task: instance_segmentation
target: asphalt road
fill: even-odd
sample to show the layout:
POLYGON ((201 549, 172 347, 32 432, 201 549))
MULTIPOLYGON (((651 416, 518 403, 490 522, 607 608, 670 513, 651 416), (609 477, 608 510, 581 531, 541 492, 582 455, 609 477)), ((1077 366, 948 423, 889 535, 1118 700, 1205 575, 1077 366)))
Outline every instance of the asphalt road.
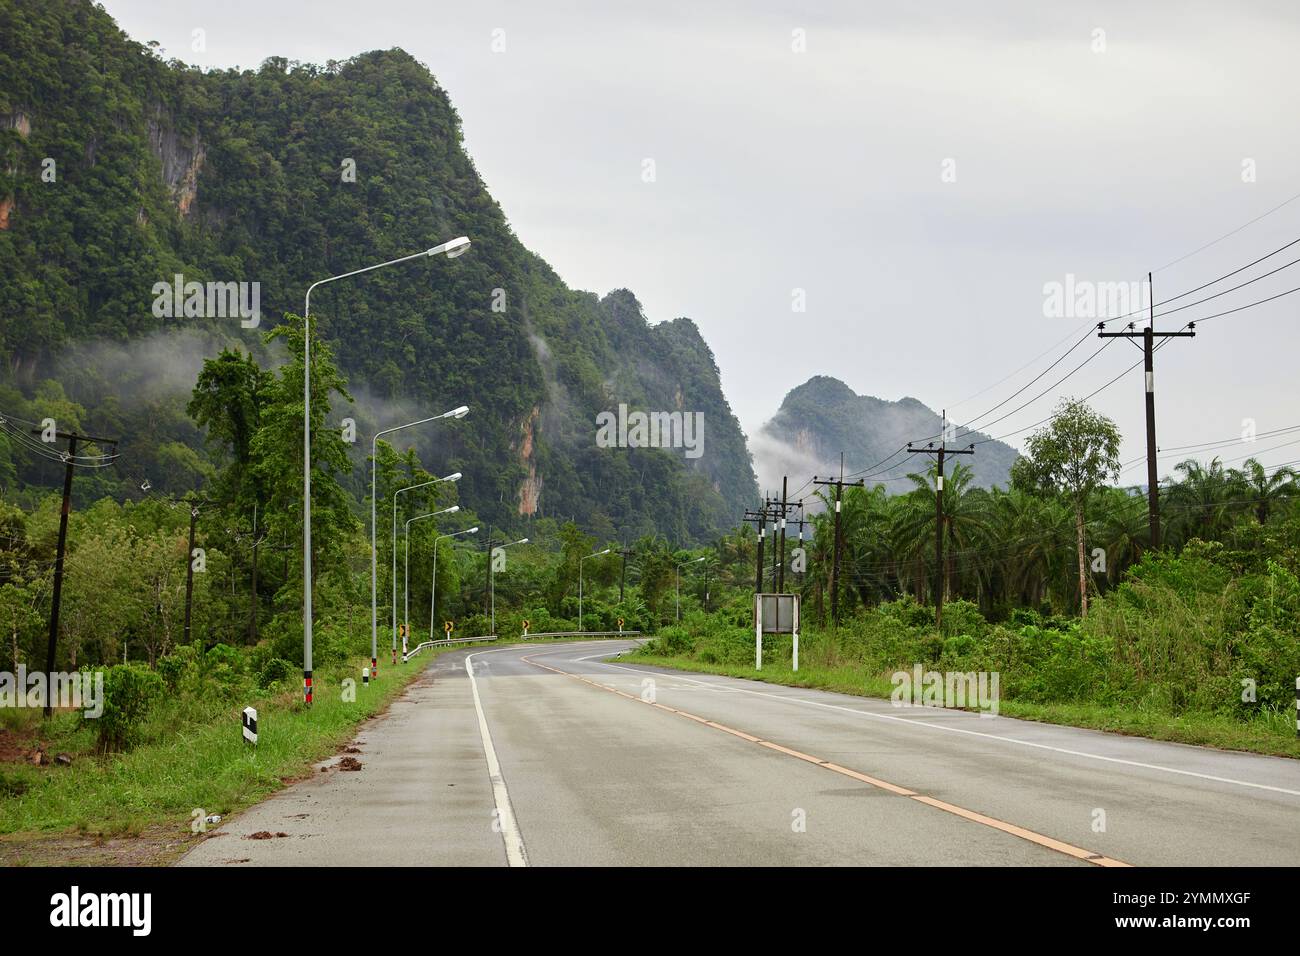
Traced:
POLYGON ((360 770, 319 772, 222 825, 183 859, 180 865, 822 865, 1241 866, 1300 863, 1300 761, 1240 754, 949 710, 893 707, 890 702, 601 660, 632 647, 631 642, 602 641, 468 650, 441 655, 390 711, 358 734, 360 770), (258 830, 285 836, 249 840, 258 830))

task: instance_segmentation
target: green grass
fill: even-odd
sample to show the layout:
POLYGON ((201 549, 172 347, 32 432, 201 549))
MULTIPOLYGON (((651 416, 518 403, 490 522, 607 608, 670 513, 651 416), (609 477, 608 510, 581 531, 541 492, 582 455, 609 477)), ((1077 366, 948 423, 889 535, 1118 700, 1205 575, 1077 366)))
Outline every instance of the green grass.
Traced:
MULTIPOLYGON (((1294 717, 1291 711, 1262 711, 1258 718, 1248 721, 1213 714, 1189 713, 1174 715, 1155 710, 1084 703, 1033 703, 1002 699, 999 705, 1000 715, 1028 720, 1114 732, 1188 744, 1278 756, 1300 757, 1300 740, 1296 739, 1294 717)), ((687 656, 666 656, 640 652, 627 655, 626 661, 867 697, 889 698, 894 687, 886 676, 850 665, 830 667, 802 663, 798 673, 792 671, 789 661, 765 660, 762 671, 755 671, 751 665, 704 663, 687 656)))
POLYGON ((144 743, 125 753, 97 756, 87 753, 93 745, 93 728, 82 727, 74 714, 58 715, 50 725, 38 727, 40 738, 50 742, 50 751, 82 752, 71 767, 0 764, 0 834, 76 830, 98 834, 135 833, 151 825, 174 825, 178 832, 188 832, 192 810, 228 815, 260 800, 310 771, 312 764, 328 756, 352 737, 358 724, 386 708, 437 654, 466 646, 428 649, 407 664, 381 665, 381 679, 366 686, 357 679, 355 703, 342 700, 342 676, 360 675, 360 660, 355 668, 317 677, 313 706, 302 706, 298 689, 233 703, 211 705, 196 719, 166 725, 172 717, 165 705, 152 722, 161 723, 144 743), (242 741, 240 711, 249 704, 259 709, 258 744, 253 748, 242 741))

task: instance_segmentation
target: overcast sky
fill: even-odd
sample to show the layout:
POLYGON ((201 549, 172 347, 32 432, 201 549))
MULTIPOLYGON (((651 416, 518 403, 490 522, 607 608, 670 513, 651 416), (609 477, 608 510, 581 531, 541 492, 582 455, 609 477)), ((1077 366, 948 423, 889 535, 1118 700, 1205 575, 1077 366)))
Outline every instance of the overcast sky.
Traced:
MULTIPOLYGON (((784 393, 816 373, 837 376, 858 392, 893 400, 910 394, 961 423, 1011 394, 1063 351, 1090 319, 1046 316, 1044 285, 1063 281, 1135 282, 1154 269, 1157 301, 1222 275, 1300 236, 1300 199, 1189 258, 1176 261, 1299 193, 1300 16, 1291 2, 1021 4, 812 2, 684 3, 282 0, 107 0, 105 7, 135 40, 159 40, 168 55, 206 66, 255 67, 268 55, 318 62, 398 45, 429 66, 461 114, 469 153, 522 240, 578 289, 631 288, 653 322, 689 315, 713 348, 731 404, 750 434, 775 411, 784 393), (1013 378, 987 389, 1064 339, 1066 343, 1013 378), (206 30, 206 52, 190 50, 195 28, 206 30), (646 159, 654 160, 655 182, 642 181, 646 159), (799 289, 807 311, 793 311, 799 289)), ((1164 448, 1237 437, 1249 418, 1261 432, 1300 423, 1298 294, 1207 323, 1194 340, 1173 340, 1156 358, 1158 431, 1164 448)), ((1092 400, 1123 429, 1125 461, 1144 453, 1142 382, 1137 371, 1092 400)), ((1300 286, 1300 265, 1164 321, 1171 325, 1300 286)), ((1058 391, 1082 397, 1141 357, 1128 342, 1117 341, 1058 391)), ((1300 438, 1290 435, 1216 450, 1230 464, 1254 452, 1268 464, 1300 459, 1300 438)), ((998 436, 1046 416, 1051 395, 988 429, 998 436)), ((1189 302, 1300 257, 1299 245, 1234 279, 1177 302, 1189 302)), ((1036 394, 1092 351, 1088 343, 993 419, 1036 394)))

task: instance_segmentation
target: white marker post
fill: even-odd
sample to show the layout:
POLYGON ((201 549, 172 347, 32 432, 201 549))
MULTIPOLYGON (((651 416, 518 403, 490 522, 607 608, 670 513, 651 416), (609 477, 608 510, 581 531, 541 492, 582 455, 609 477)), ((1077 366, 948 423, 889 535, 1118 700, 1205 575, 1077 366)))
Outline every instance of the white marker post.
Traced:
POLYGON ((362 668, 363 685, 368 685, 370 681, 371 669, 368 665, 362 668))
POLYGON ((256 709, 247 706, 242 713, 242 735, 244 740, 256 746, 258 738, 257 721, 258 717, 256 709))

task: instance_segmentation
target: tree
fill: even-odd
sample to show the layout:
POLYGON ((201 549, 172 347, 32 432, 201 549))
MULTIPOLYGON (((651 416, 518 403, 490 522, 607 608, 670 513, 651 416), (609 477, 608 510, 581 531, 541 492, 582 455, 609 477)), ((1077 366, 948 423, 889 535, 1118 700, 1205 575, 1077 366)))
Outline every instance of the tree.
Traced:
POLYGON ((1048 425, 1032 434, 1026 442, 1026 455, 1016 461, 1012 469, 1012 486, 1041 493, 1065 495, 1074 509, 1081 615, 1086 616, 1088 607, 1087 584, 1087 563, 1085 559, 1085 511, 1089 499, 1099 487, 1117 479, 1120 470, 1119 451, 1121 436, 1114 422, 1094 411, 1081 400, 1065 399, 1057 407, 1048 425))
POLYGON ((1276 505, 1297 493, 1297 472, 1288 466, 1278 467, 1270 476, 1256 459, 1250 458, 1243 465, 1241 471, 1233 470, 1237 483, 1244 491, 1259 523, 1266 524, 1276 505))

